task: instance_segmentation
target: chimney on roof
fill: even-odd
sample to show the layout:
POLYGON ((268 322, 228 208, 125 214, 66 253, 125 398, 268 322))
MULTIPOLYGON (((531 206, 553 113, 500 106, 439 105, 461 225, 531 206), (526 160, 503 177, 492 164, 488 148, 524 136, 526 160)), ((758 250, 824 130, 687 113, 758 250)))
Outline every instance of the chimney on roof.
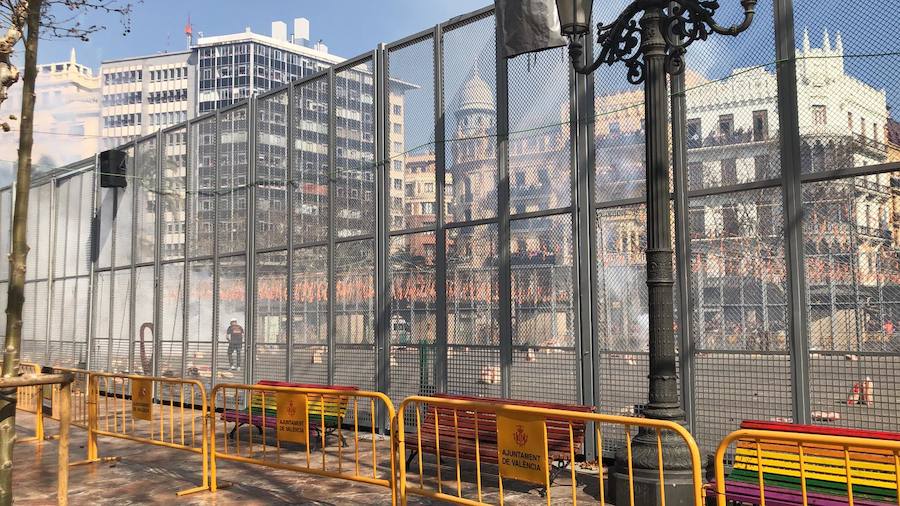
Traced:
POLYGON ((295 18, 293 21, 293 32, 294 42, 297 44, 304 45, 310 39, 310 23, 308 19, 304 18, 295 18))
POLYGON ((275 21, 271 23, 271 34, 272 38, 282 41, 287 41, 287 26, 285 22, 281 21, 275 21))

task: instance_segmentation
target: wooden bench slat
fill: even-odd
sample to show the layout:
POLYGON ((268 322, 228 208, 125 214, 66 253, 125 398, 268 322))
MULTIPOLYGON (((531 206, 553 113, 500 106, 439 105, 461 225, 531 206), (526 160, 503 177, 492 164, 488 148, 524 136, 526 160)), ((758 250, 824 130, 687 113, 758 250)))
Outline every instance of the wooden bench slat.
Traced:
POLYGON ((900 441, 900 434, 891 432, 856 429, 811 425, 794 424, 783 422, 771 422, 755 420, 746 420, 741 423, 741 428, 746 429, 766 430, 775 431, 804 433, 826 435, 846 436, 887 440, 900 441))
MULTIPOLYGON (((858 470, 853 472, 853 483, 894 490, 896 482, 893 475, 886 475, 886 473, 874 473, 858 470)), ((817 479, 839 483, 846 483, 846 474, 843 470, 836 467, 813 465, 807 465, 805 474, 808 479, 817 479)), ((789 468, 780 466, 779 462, 768 460, 764 458, 763 463, 764 472, 774 474, 800 478, 799 466, 789 468)), ((734 468, 756 472, 758 467, 755 458, 751 459, 740 458, 735 462, 734 468)))
MULTIPOLYGON (((853 485, 854 496, 866 497, 879 500, 889 499, 892 503, 896 497, 896 491, 891 489, 875 487, 858 484, 853 485)), ((846 495, 846 483, 823 480, 807 476, 807 489, 838 495, 846 495)), ((800 490, 800 483, 799 476, 793 477, 768 473, 764 472, 764 479, 767 487, 770 482, 780 486, 800 490)), ((752 484, 758 484, 758 475, 756 470, 735 469, 727 478, 752 484)))
MULTIPOLYGON (((893 452, 886 450, 881 451, 877 449, 870 450, 865 448, 850 447, 850 459, 865 462, 890 463, 893 467, 893 452)), ((833 457, 843 459, 844 455, 843 448, 838 446, 827 446, 808 444, 803 445, 805 455, 833 457)), ((791 453, 799 454, 798 445, 794 443, 788 443, 772 440, 760 440, 760 448, 791 453)), ((755 442, 748 440, 739 440, 737 443, 737 448, 746 448, 755 451, 756 446, 755 442)))
MULTIPOLYGON (((814 469, 819 469, 823 472, 833 471, 836 475, 846 476, 845 461, 842 457, 825 457, 804 455, 804 462, 807 468, 814 469)), ((895 470, 894 466, 880 463, 855 461, 851 459, 850 466, 853 471, 854 476, 867 476, 871 474, 873 478, 883 477, 893 479, 895 470)), ((787 469, 799 470, 800 466, 799 453, 774 452, 769 450, 762 450, 761 454, 764 468, 769 461, 775 466, 787 469)), ((739 462, 756 463, 756 450, 738 448, 736 452, 739 462)))
MULTIPOLYGON (((776 506, 794 506, 802 504, 802 493, 798 490, 774 486, 766 485, 765 493, 767 505, 776 506)), ((726 480, 725 495, 730 500, 749 503, 759 503, 760 496, 758 487, 738 481, 726 480)), ((829 506, 846 505, 846 499, 823 493, 808 491, 807 497, 809 506, 829 506)), ((868 500, 864 498, 855 499, 855 504, 862 506, 884 506, 885 502, 868 500)), ((715 482, 709 484, 709 490, 715 491, 715 482)))

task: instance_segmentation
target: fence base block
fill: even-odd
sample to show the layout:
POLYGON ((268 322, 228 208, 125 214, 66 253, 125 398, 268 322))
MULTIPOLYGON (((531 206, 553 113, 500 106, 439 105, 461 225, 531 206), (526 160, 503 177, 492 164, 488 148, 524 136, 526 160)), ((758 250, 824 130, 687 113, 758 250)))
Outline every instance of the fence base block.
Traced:
POLYGON ((177 497, 183 496, 191 494, 210 490, 209 486, 200 486, 192 488, 176 492, 177 497))
MULTIPOLYGON (((665 475, 665 505, 670 506, 689 506, 695 504, 694 500, 693 481, 690 470, 685 471, 677 470, 666 470, 665 475)), ((659 476, 658 471, 652 470, 635 469, 633 473, 634 497, 634 505, 658 505, 662 504, 660 493, 659 476)), ((631 504, 629 489, 629 480, 627 469, 621 469, 617 467, 610 477, 610 490, 614 491, 614 498, 609 498, 614 504, 627 506, 631 504)))

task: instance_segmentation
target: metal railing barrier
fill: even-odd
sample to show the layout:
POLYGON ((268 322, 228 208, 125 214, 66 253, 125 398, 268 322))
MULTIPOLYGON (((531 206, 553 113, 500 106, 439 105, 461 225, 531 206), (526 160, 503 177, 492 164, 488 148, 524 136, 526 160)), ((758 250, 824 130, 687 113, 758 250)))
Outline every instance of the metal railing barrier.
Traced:
POLYGON ((104 436, 192 452, 200 454, 202 459, 202 485, 176 492, 180 496, 209 489, 209 454, 208 447, 207 400, 205 386, 197 380, 166 377, 156 377, 95 372, 89 374, 87 407, 88 417, 88 452, 87 459, 72 465, 98 462, 102 460, 117 460, 117 457, 100 459, 97 436, 104 436))
MULTIPOLYGON (((57 485, 57 503, 61 506, 67 506, 69 459, 69 424, 71 412, 71 405, 70 386, 73 380, 73 376, 67 373, 59 374, 40 374, 40 368, 37 368, 37 373, 29 372, 17 377, 7 378, 0 378, 0 389, 17 388, 17 399, 20 398, 18 392, 22 390, 30 393, 35 388, 38 392, 36 410, 39 414, 43 410, 42 399, 44 386, 59 385, 60 389, 59 415, 60 425, 57 467, 58 476, 57 485)), ((33 366, 28 364, 27 369, 34 370, 33 366)))
MULTIPOLYGON (((89 381, 90 371, 80 369, 51 366, 52 373, 67 373, 73 375, 73 380, 71 384, 71 425, 87 430, 88 428, 88 403, 89 381)), ((59 421, 60 417, 59 403, 61 402, 61 389, 58 384, 54 384, 51 389, 51 419, 59 421)))
MULTIPOLYGON (((601 454, 604 438, 623 438, 627 449, 627 475, 630 504, 635 505, 634 473, 632 458, 632 432, 638 428, 656 433, 661 505, 665 505, 666 489, 662 453, 662 439, 673 434, 683 439, 690 455, 695 506, 702 505, 702 485, 700 453, 697 444, 684 427, 673 422, 512 404, 417 396, 405 398, 400 405, 395 419, 399 462, 398 493, 401 505, 405 505, 410 494, 460 504, 485 504, 488 484, 498 496, 499 504, 504 504, 504 486, 508 491, 511 480, 543 487, 546 503, 551 505, 551 482, 568 468, 572 504, 578 504, 575 460, 586 431, 594 431, 597 454, 601 454), (408 467, 413 461, 418 477, 408 482, 408 467), (405 420, 412 420, 414 429, 406 433, 405 420), (485 466, 490 466, 496 473, 485 473, 485 466), (422 454, 429 454, 438 458, 426 460, 422 454), (410 456, 405 455, 409 441, 410 456), (562 464, 552 466, 551 460, 562 464)), ((607 497, 601 468, 598 478, 600 503, 604 505, 607 497)))
POLYGON ((730 502, 752 503, 764 506, 769 501, 779 503, 787 501, 792 504, 836 504, 840 502, 853 506, 855 501, 864 504, 900 504, 900 441, 860 437, 765 430, 739 429, 726 436, 718 446, 715 456, 715 481, 707 486, 706 492, 713 494, 719 506, 724 506, 730 502), (729 475, 725 475, 726 455, 734 443, 733 464, 729 475))
POLYGON ((396 504, 395 475, 396 465, 393 424, 389 438, 376 433, 376 414, 382 408, 393 421, 395 413, 394 406, 388 397, 382 393, 348 389, 327 389, 265 385, 219 384, 214 387, 210 395, 211 491, 220 487, 217 481, 217 460, 221 459, 322 476, 337 478, 384 487, 391 491, 392 504, 396 504))
MULTIPOLYGON (((38 384, 19 387, 16 392, 17 396, 17 409, 34 414, 34 436, 17 439, 17 442, 39 442, 45 440, 44 425, 43 402, 45 394, 44 385, 36 385, 38 384)), ((39 364, 24 362, 20 362, 18 370, 20 375, 41 375, 41 368, 39 364)))

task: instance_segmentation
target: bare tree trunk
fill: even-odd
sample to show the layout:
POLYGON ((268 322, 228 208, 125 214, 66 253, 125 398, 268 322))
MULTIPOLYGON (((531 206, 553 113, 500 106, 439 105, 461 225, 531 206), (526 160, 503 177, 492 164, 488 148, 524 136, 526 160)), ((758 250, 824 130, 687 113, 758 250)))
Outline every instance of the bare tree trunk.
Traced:
MULTIPOLYGON (((38 43, 41 15, 42 0, 29 0, 27 19, 27 36, 25 44, 25 60, 15 200, 12 237, 12 253, 10 257, 10 278, 8 293, 5 354, 3 358, 2 377, 15 377, 17 373, 20 352, 26 259, 29 249, 26 232, 27 228, 29 194, 31 179, 31 157, 33 141, 33 127, 38 43)), ((12 505, 12 486, 13 446, 15 441, 16 388, 0 392, 0 506, 12 505)))

